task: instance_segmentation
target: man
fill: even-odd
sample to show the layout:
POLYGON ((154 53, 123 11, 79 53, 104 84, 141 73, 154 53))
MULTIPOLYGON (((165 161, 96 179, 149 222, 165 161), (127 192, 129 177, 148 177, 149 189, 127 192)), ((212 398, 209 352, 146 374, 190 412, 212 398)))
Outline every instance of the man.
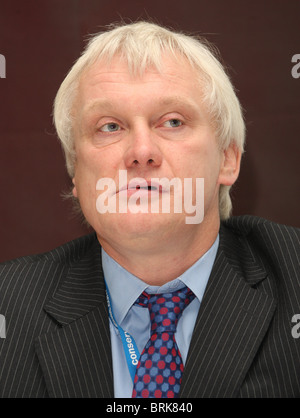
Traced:
POLYGON ((114 28, 93 38, 60 87, 55 101, 54 114, 55 124, 65 152, 68 171, 73 181, 73 196, 79 203, 84 216, 95 232, 45 254, 22 258, 2 265, 0 287, 1 296, 0 311, 6 321, 6 338, 0 339, 0 394, 4 397, 300 397, 300 362, 299 341, 292 329, 299 310, 299 230, 250 216, 231 218, 230 188, 238 177, 244 142, 244 123, 239 103, 228 77, 206 43, 146 22, 141 22, 114 28))

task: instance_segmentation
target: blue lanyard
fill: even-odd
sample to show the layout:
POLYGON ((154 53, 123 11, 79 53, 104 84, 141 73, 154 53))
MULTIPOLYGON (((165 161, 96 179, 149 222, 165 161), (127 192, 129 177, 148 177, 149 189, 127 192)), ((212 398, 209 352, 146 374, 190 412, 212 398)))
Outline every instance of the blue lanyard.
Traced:
POLYGON ((110 295, 106 284, 106 292, 108 309, 110 318, 114 327, 118 330, 121 337, 122 343, 126 358, 127 364, 132 380, 133 382, 135 377, 136 367, 139 360, 140 354, 136 344, 132 336, 121 328, 116 321, 113 314, 110 295))

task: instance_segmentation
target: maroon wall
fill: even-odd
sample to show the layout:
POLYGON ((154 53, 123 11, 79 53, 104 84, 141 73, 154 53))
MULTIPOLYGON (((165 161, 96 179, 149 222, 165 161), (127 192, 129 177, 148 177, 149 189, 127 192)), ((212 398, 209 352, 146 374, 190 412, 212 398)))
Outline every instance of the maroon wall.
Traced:
POLYGON ((54 96, 66 73, 80 53, 87 35, 98 31, 105 25, 123 18, 125 21, 148 18, 176 29, 202 34, 218 46, 227 65, 245 111, 247 126, 247 145, 240 177, 234 191, 234 214, 255 214, 281 223, 300 226, 299 209, 299 190, 300 78, 292 78, 292 56, 300 53, 300 32, 299 28, 300 0, 225 0, 187 0, 183 1, 165 0, 25 0, 0 0, 0 53, 6 57, 6 78, 0 78, 0 187, 1 193, 0 216, 0 261, 28 254, 46 251, 69 240, 86 233, 87 229, 72 215, 70 203, 61 200, 61 192, 69 188, 70 182, 66 173, 62 153, 52 125, 51 115, 54 96))

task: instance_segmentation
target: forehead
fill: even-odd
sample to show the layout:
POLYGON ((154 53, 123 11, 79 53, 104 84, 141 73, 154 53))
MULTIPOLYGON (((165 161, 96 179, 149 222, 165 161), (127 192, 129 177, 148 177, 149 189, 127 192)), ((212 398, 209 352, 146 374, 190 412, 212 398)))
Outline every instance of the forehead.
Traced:
POLYGON ((109 97, 126 95, 130 94, 131 97, 139 92, 146 94, 151 97, 159 95, 162 101, 165 94, 168 95, 173 92, 172 96, 182 94, 188 97, 193 95, 196 88, 198 96, 201 91, 199 73, 191 65, 187 60, 182 57, 177 58, 167 55, 161 59, 159 69, 152 64, 148 66, 142 71, 138 73, 132 71, 125 60, 117 56, 109 64, 102 61, 94 63, 91 67, 85 70, 80 77, 78 97, 82 105, 91 105, 92 101, 100 97, 109 97))
POLYGON ((189 61, 184 57, 178 54, 164 53, 166 54, 161 54, 159 59, 157 58, 150 61, 145 64, 142 58, 134 63, 128 63, 127 59, 119 54, 115 56, 109 61, 105 61, 104 59, 97 61, 85 70, 83 70, 82 76, 82 80, 84 83, 85 77, 89 78, 101 73, 112 73, 110 74, 124 73, 128 74, 132 81, 140 79, 147 75, 160 73, 162 75, 166 73, 178 74, 188 71, 195 71, 189 61))

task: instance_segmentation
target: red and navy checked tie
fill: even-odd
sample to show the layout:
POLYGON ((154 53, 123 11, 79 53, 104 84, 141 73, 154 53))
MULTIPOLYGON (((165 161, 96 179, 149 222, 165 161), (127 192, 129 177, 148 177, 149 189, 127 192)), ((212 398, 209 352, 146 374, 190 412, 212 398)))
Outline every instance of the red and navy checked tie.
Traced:
POLYGON ((141 354, 136 371, 132 396, 134 398, 173 398, 178 397, 182 377, 183 367, 182 358, 175 339, 176 326, 181 315, 185 307, 193 300, 195 296, 189 288, 185 287, 177 291, 170 293, 150 295, 145 292, 134 302, 149 309, 151 324, 151 334, 150 338, 141 354))

